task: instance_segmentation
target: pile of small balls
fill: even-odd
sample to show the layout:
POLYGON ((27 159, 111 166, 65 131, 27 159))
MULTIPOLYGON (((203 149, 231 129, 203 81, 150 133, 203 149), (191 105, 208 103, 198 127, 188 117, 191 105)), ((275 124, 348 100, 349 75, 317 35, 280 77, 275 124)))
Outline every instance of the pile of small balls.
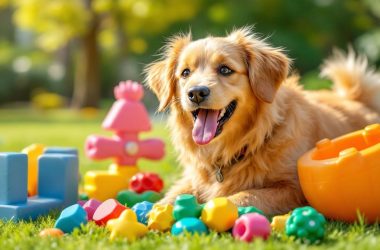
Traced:
POLYGON ((325 221, 324 217, 311 207, 296 208, 291 215, 278 216, 274 217, 271 225, 266 217, 261 214, 254 207, 238 208, 226 198, 216 198, 200 206, 193 195, 185 194, 177 197, 174 206, 155 204, 145 201, 136 204, 130 208, 124 206, 114 199, 110 199, 102 203, 92 199, 88 201, 82 206, 77 204, 64 209, 55 224, 55 228, 43 230, 40 235, 60 236, 84 225, 90 220, 101 226, 105 226, 110 232, 110 239, 125 238, 129 241, 133 241, 145 235, 149 230, 165 232, 170 230, 173 235, 179 235, 185 232, 192 234, 208 234, 210 229, 217 232, 225 232, 232 229, 232 235, 237 239, 248 242, 258 238, 265 240, 270 236, 272 230, 285 230, 287 235, 300 239, 305 242, 313 243, 323 238, 325 221))
MULTIPOLYGON (((125 192, 122 199, 110 199, 103 202, 91 199, 83 203, 73 205, 64 209, 55 224, 54 228, 42 230, 40 236, 60 236, 84 225, 89 221, 93 221, 99 226, 105 226, 110 232, 110 239, 125 238, 129 241, 133 241, 145 235, 150 230, 164 232, 170 231, 172 235, 180 235, 184 233, 195 234, 208 234, 210 230, 218 232, 226 232, 232 230, 232 235, 237 239, 248 242, 258 238, 265 240, 270 236, 272 230, 285 231, 288 236, 292 236, 304 242, 313 243, 324 238, 325 218, 313 208, 309 207, 296 208, 291 214, 273 217, 271 224, 260 210, 254 207, 237 207, 225 197, 216 198, 204 204, 198 204, 195 196, 188 194, 179 195, 173 205, 165 205, 157 204, 147 200, 135 202, 139 199, 131 198, 125 192)), ((141 183, 134 183, 135 187, 141 187, 141 183)), ((146 192, 145 188, 140 188, 140 192, 146 192)), ((139 176, 140 180, 146 177, 139 176)))

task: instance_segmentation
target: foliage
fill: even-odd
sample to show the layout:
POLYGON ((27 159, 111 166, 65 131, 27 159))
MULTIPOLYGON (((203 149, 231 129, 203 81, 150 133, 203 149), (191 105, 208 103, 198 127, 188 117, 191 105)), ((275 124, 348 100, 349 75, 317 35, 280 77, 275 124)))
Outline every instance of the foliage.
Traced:
POLYGON ((81 36, 86 33, 91 26, 92 19, 96 19, 100 21, 99 41, 106 47, 117 46, 118 35, 130 37, 129 48, 134 52, 139 54, 145 52, 147 46, 146 41, 139 36, 142 34, 158 34, 167 28, 171 23, 183 20, 188 20, 196 14, 198 6, 198 1, 155 0, 156 1, 146 0, 63 0, 13 0, 13 5, 15 9, 14 18, 15 22, 19 27, 35 31, 37 35, 37 44, 41 47, 48 50, 55 50, 64 46, 72 39, 81 36))
MULTIPOLYGON (((330 53, 333 47, 347 48, 349 44, 368 56, 372 63, 380 64, 380 2, 376 0, 310 0, 294 1, 272 0, 196 0, 192 1, 172 0, 0 0, 0 8, 11 4, 14 9, 7 12, 0 10, 0 44, 5 40, 17 50, 21 49, 37 50, 30 44, 33 42, 45 51, 51 51, 49 55, 51 62, 63 65, 65 77, 59 81, 55 81, 48 77, 37 82, 27 81, 28 87, 23 89, 32 89, 41 85, 48 86, 48 91, 56 91, 68 97, 72 92, 72 83, 78 62, 79 40, 87 34, 93 20, 98 23, 97 41, 101 48, 99 78, 101 82, 102 97, 112 97, 112 86, 120 79, 129 79, 142 80, 141 72, 144 65, 156 59, 157 50, 164 45, 167 38, 178 32, 186 32, 191 29, 195 40, 210 34, 219 36, 235 27, 254 24, 256 32, 263 37, 268 36, 268 41, 276 46, 284 47, 287 53, 293 60, 293 69, 307 76, 302 82, 314 89, 329 86, 328 82, 318 79, 318 67, 330 53), (13 19, 18 29, 10 29, 8 17, 2 14, 13 13, 13 19), (32 33, 24 32, 25 29, 32 30, 32 33)), ((15 81, 19 77, 17 72, 12 73, 12 61, 5 63, 0 56, 0 72, 7 88, 1 86, 0 94, 8 97, 0 101, 27 99, 32 95, 13 96, 11 90, 15 93, 19 88, 15 81)), ((157 104, 149 93, 146 99, 152 107, 157 104)), ((36 75, 40 76, 48 73, 39 71, 32 65, 29 71, 38 71, 36 75)), ((0 46, 0 55, 8 51, 0 46)), ((13 54, 11 60, 15 60, 18 56, 13 54)))

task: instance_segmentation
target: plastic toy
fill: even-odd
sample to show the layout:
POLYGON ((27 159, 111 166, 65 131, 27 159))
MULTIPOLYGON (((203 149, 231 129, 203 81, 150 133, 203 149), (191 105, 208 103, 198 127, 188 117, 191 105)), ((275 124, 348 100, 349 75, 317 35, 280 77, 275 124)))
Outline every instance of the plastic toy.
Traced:
POLYGON ((151 210, 153 206, 153 203, 147 201, 143 201, 134 205, 131 209, 136 213, 138 221, 146 225, 148 220, 148 214, 151 210))
POLYGON ((149 211, 148 218, 148 228, 152 230, 165 231, 169 230, 174 222, 174 219, 172 215, 173 211, 173 206, 169 204, 165 205, 155 204, 150 212, 149 211))
POLYGON ((2 188, 0 188, 0 200, 1 204, 9 204, 26 203, 27 199, 27 178, 26 174, 22 174, 27 172, 27 157, 25 154, 13 153, 2 153, 0 156, 0 173, 2 188))
POLYGON ((141 193, 147 191, 152 191, 159 192, 162 190, 163 186, 163 182, 161 178, 157 174, 153 173, 138 173, 132 177, 129 183, 130 189, 136 192, 137 193, 141 193))
POLYGON ((202 210, 201 206, 197 203, 195 196, 188 194, 178 195, 177 197, 174 205, 173 216, 176 221, 178 221, 186 217, 192 217, 199 218, 201 214, 202 210))
POLYGON ((110 199, 105 201, 99 206, 98 207, 93 215, 92 220, 98 225, 104 225, 111 219, 113 219, 119 217, 122 212, 127 209, 127 208, 114 199, 110 199))
POLYGON ((125 82, 121 82, 114 89, 115 98, 117 99, 103 122, 102 128, 116 132, 113 137, 109 138, 91 135, 87 138, 85 147, 87 156, 93 159, 98 160, 109 158, 113 158, 115 162, 108 171, 91 171, 86 174, 84 178, 84 188, 89 197, 104 201, 106 199, 115 197, 120 190, 127 189, 129 179, 139 171, 136 165, 138 159, 143 158, 154 160, 161 159, 164 155, 164 143, 158 139, 151 139, 141 140, 138 136, 140 132, 150 131, 151 126, 148 114, 142 102, 140 102, 143 95, 143 88, 140 84, 130 81, 125 82))
POLYGON ((276 231, 281 232, 285 230, 286 224, 286 222, 290 216, 290 214, 287 214, 283 215, 275 216, 272 218, 271 227, 273 231, 276 231))
POLYGON ((78 206, 79 204, 82 208, 83 206, 87 201, 82 200, 78 200, 77 202, 78 206))
POLYGON ((122 212, 119 218, 115 219, 109 220, 106 227, 111 231, 110 239, 112 240, 118 237, 124 237, 128 239, 128 241, 134 241, 138 238, 143 236, 144 235, 148 232, 148 228, 143 224, 138 222, 135 214, 132 210, 128 209, 122 212))
POLYGON ((35 196, 37 193, 37 183, 38 173, 37 175, 38 167, 38 157, 44 153, 45 147, 44 145, 40 144, 33 144, 23 149, 22 152, 28 155, 28 178, 27 182, 28 188, 28 196, 35 196))
POLYGON ((306 242, 313 243, 323 238, 325 233, 325 225, 326 221, 323 215, 319 213, 312 207, 306 206, 307 207, 296 208, 292 213, 286 223, 286 234, 289 236, 294 236, 306 242))
POLYGON ((48 149, 45 145, 41 144, 33 144, 23 149, 22 152, 28 155, 28 196, 33 196, 37 194, 37 179, 38 161, 38 157, 43 154, 45 153, 49 154, 53 153, 58 154, 56 153, 63 154, 73 154, 78 155, 77 149, 73 148, 59 147, 48 147, 48 149))
POLYGON ((184 233, 185 232, 192 234, 196 233, 201 234, 208 234, 208 230, 205 224, 200 220, 196 218, 192 218, 191 217, 187 218, 184 218, 178 221, 172 226, 171 233, 174 235, 179 235, 184 233))
POLYGON ((78 199, 78 156, 71 154, 45 154, 39 157, 39 169, 38 192, 39 196, 44 197, 53 198, 57 198, 63 201, 62 206, 66 207, 76 203, 78 199))
POLYGON ((350 222, 357 220, 357 212, 359 211, 365 218, 367 222, 372 223, 380 219, 380 183, 379 179, 380 173, 380 124, 374 124, 368 126, 361 130, 348 134, 344 135, 333 140, 325 139, 318 142, 315 148, 311 150, 301 157, 298 162, 298 172, 301 186, 304 194, 310 204, 328 218, 350 222))
POLYGON ((44 154, 69 154, 78 156, 78 150, 76 148, 64 147, 48 147, 44 149, 44 154))
POLYGON ((120 203, 129 206, 127 207, 131 207, 138 203, 145 201, 152 202, 150 203, 154 203, 156 202, 162 198, 162 194, 152 191, 147 191, 143 193, 139 194, 135 193, 134 191, 126 190, 122 190, 117 194, 116 198, 120 203))
POLYGON ((61 230, 57 228, 48 228, 43 230, 39 233, 40 238, 41 237, 60 237, 64 235, 64 232, 61 230))
POLYGON ((235 238, 243 241, 250 242, 256 238, 260 238, 265 240, 269 237, 271 232, 271 228, 270 223, 265 216, 257 213, 249 213, 243 215, 238 219, 236 221, 234 225, 232 233, 235 238))
POLYGON ((35 219, 40 215, 46 214, 53 209, 59 209, 66 206, 77 203, 78 177, 78 161, 77 156, 72 155, 54 154, 44 154, 39 157, 38 164, 38 196, 27 197, 27 155, 22 153, 0 153, 0 219, 10 220, 31 219, 35 219))
POLYGON ((138 168, 135 166, 123 167, 116 164, 111 164, 108 170, 89 171, 85 174, 84 179, 84 189, 90 198, 93 198, 102 201, 112 198, 116 197, 117 193, 121 190, 128 188, 129 179, 138 172, 138 168))
POLYGON ((249 207, 238 207, 238 209, 239 217, 245 214, 252 213, 258 213, 265 216, 265 214, 261 210, 257 208, 252 206, 247 206, 249 207))
POLYGON ((101 204, 101 202, 95 199, 91 199, 89 200, 82 205, 84 206, 82 206, 84 209, 86 211, 88 220, 91 221, 93 220, 93 216, 96 210, 101 204))
POLYGON ((227 198, 222 197, 216 198, 206 203, 202 211, 201 219, 209 228, 214 230, 218 232, 224 232, 228 230, 233 227, 235 221, 238 217, 238 208, 230 201, 227 198))
POLYGON ((79 228, 82 224, 83 225, 87 224, 87 216, 86 212, 80 205, 76 204, 75 204, 64 209, 61 213, 54 226, 54 227, 59 229, 63 231, 65 233, 71 233, 75 228, 79 228))
POLYGON ((89 200, 89 199, 88 195, 84 193, 80 193, 79 196, 79 200, 85 201, 89 200))

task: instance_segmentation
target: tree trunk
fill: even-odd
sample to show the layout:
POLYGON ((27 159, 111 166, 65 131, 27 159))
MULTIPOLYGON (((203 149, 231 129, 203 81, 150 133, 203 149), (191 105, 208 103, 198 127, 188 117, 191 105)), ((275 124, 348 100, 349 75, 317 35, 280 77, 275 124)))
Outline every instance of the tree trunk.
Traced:
POLYGON ((80 43, 80 50, 78 59, 76 63, 76 69, 74 83, 74 90, 72 104, 73 108, 94 107, 98 107, 99 103, 100 95, 100 60, 99 49, 97 45, 98 26, 98 22, 94 13, 89 31, 81 38, 80 43))

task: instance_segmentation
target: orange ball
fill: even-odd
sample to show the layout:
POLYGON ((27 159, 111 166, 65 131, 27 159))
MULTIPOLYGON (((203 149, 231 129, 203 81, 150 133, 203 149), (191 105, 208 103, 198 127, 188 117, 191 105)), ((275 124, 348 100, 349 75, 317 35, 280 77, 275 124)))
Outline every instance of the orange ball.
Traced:
POLYGON ((40 237, 60 237, 64 235, 63 231, 59 230, 61 229, 53 228, 49 228, 42 230, 39 234, 40 237))

